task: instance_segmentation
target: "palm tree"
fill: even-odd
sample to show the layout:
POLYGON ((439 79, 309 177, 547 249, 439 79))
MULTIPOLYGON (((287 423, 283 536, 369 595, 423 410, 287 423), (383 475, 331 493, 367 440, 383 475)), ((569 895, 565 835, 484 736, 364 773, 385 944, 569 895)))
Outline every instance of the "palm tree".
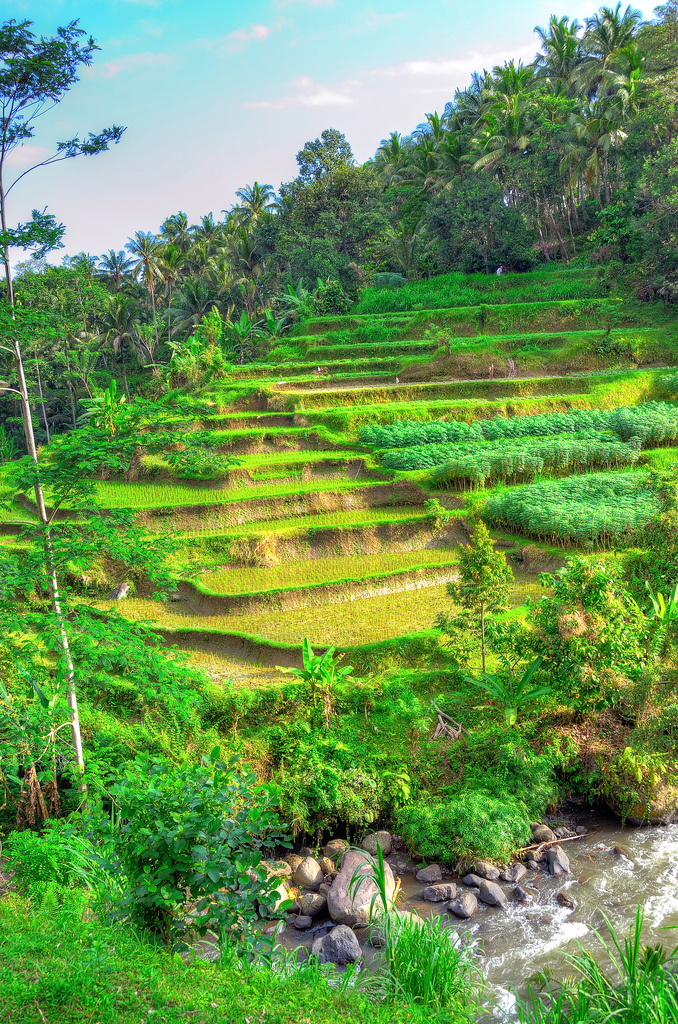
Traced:
POLYGON ((584 50, 587 56, 577 71, 577 82, 590 99, 596 97, 605 81, 607 72, 618 70, 618 61, 625 63, 625 53, 635 45, 635 37, 642 22, 642 15, 640 11, 629 6, 621 14, 621 2, 618 2, 615 8, 601 7, 597 13, 585 20, 586 31, 583 40, 584 50))
POLYGON ((387 230, 384 237, 385 246, 390 256, 401 269, 406 278, 416 273, 422 250, 427 245, 423 232, 424 222, 420 221, 410 230, 404 222, 400 220, 395 227, 387 230))
POLYGON ((135 277, 139 277, 148 290, 151 297, 153 320, 153 325, 156 347, 158 343, 157 316, 155 296, 155 285, 160 276, 159 261, 162 255, 162 244, 153 233, 138 231, 133 238, 128 240, 126 249, 131 255, 133 264, 132 271, 135 277))
POLYGON ((482 126, 474 142, 483 152, 473 165, 473 170, 484 170, 489 173, 494 172, 511 156, 521 155, 531 148, 537 132, 534 116, 534 104, 531 96, 520 93, 499 95, 493 102, 488 104, 483 115, 482 126))
POLYGON ((204 317, 213 309, 219 309, 219 302, 206 280, 201 278, 190 277, 185 280, 177 297, 177 301, 173 309, 175 327, 179 329, 183 328, 189 333, 193 333, 204 317))
POLYGON ((567 16, 559 18, 552 14, 547 31, 537 26, 535 32, 541 40, 543 53, 537 55, 535 62, 538 77, 543 77, 555 95, 571 95, 574 90, 573 75, 584 59, 581 35, 581 26, 577 19, 571 20, 567 16))
POLYGON ((139 319, 139 310, 136 302, 132 297, 121 294, 115 294, 107 297, 103 318, 103 329, 102 334, 106 342, 110 344, 114 353, 120 355, 124 383, 126 395, 129 401, 129 390, 127 381, 124 348, 126 342, 132 342, 134 331, 139 319))
POLYGON ((129 274, 133 263, 132 259, 126 255, 124 250, 116 251, 110 250, 100 257, 98 263, 98 272, 108 281, 113 285, 114 291, 119 292, 121 290, 126 278, 129 274))
POLYGON ((172 313, 172 299, 174 286, 179 279, 182 269, 186 261, 186 256, 177 245, 171 242, 164 249, 158 263, 160 276, 165 286, 167 302, 168 343, 171 343, 172 335, 171 317, 172 313))
POLYGON ((186 213, 181 211, 176 214, 172 215, 165 220, 161 226, 160 231, 160 238, 165 241, 174 245, 183 253, 187 252, 193 240, 186 213))
POLYGON ((267 213, 271 212, 274 206, 275 192, 270 184, 261 184, 256 181, 251 185, 247 185, 236 190, 235 196, 240 200, 240 204, 236 211, 239 219, 246 223, 254 223, 267 213))
POLYGON ((387 139, 382 140, 375 156, 375 165, 386 185, 397 184, 403 181, 407 176, 410 150, 400 133, 393 131, 387 139))

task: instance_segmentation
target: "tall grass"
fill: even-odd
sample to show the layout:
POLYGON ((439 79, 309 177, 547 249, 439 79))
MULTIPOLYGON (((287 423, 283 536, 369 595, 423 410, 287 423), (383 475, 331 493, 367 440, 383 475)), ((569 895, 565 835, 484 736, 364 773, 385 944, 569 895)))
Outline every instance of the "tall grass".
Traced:
MULTIPOLYGON (((446 1010, 461 1015, 471 1014, 478 1009, 483 980, 473 956, 472 947, 464 943, 457 934, 445 928, 441 918, 421 919, 411 915, 400 915, 387 893, 386 877, 382 849, 378 844, 376 859, 364 854, 366 862, 370 865, 377 892, 373 895, 370 915, 372 927, 380 929, 384 943, 372 984, 383 998, 396 1002, 404 1001, 416 1007, 435 1012, 446 1010)), ((350 888, 355 891, 366 876, 359 870, 352 878, 350 888)))
POLYGON ((606 940, 599 932, 595 932, 603 959, 610 965, 602 967, 589 952, 566 956, 565 961, 579 979, 567 982, 558 990, 551 984, 543 991, 530 990, 527 998, 518 1002, 518 1018, 521 1024, 626 1024, 674 1024, 678 1019, 678 946, 668 953, 662 946, 647 947, 642 943, 643 908, 639 906, 627 938, 619 938, 609 920, 604 918, 611 939, 606 940))

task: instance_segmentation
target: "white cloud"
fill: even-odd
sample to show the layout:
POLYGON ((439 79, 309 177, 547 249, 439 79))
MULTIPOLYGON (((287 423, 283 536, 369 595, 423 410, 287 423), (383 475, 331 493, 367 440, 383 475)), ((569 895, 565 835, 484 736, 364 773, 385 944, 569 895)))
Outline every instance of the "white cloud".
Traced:
POLYGON ((445 78, 457 80, 461 76, 469 77, 473 71, 480 71, 484 68, 490 68, 510 60, 529 62, 533 60, 537 47, 533 42, 523 46, 504 51, 489 48, 467 51, 461 57, 424 59, 405 62, 399 65, 372 70, 371 75, 397 77, 409 76, 422 78, 427 77, 437 79, 445 78))
POLYGON ((255 109, 284 109, 296 107, 307 108, 350 106, 354 103, 354 94, 356 87, 360 87, 362 83, 353 81, 346 81, 340 85, 332 86, 317 83, 307 76, 301 76, 289 83, 298 90, 295 94, 283 96, 277 99, 249 102, 243 105, 255 109))
POLYGON ((175 59, 174 55, 166 53, 138 52, 139 53, 124 54, 100 65, 99 73, 106 78, 114 78, 121 74, 141 70, 164 70, 171 66, 175 59))
POLYGON ((42 147, 30 144, 23 144, 12 151, 6 158, 5 163, 7 167, 23 170, 40 162, 50 154, 50 151, 42 147))

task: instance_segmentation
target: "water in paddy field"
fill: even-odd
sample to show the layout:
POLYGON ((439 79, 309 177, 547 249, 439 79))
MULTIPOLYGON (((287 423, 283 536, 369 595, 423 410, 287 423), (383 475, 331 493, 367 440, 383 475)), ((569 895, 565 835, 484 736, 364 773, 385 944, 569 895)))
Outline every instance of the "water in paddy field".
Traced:
MULTIPOLYGON (((512 886, 500 882, 510 899, 507 913, 492 907, 484 908, 470 921, 450 920, 449 927, 483 945, 479 964, 490 988, 490 994, 503 1009, 509 1010, 514 1001, 513 989, 523 993, 533 976, 546 971, 558 980, 572 973, 560 954, 581 952, 581 945, 599 961, 605 961, 605 953, 593 930, 598 928, 605 939, 610 939, 601 912, 607 916, 621 941, 627 936, 639 903, 645 908, 644 945, 662 944, 669 950, 678 944, 678 931, 665 930, 678 924, 678 825, 654 828, 626 829, 607 821, 598 825, 595 835, 562 844, 571 861, 572 875, 556 878, 540 872, 529 872, 520 885, 535 896, 534 904, 525 907, 510 898, 512 886), (560 906, 555 897, 564 892, 575 903, 575 910, 560 906)), ((421 884, 408 874, 403 879, 406 902, 399 904, 405 909, 416 909, 423 917, 437 912, 420 898, 421 884)))

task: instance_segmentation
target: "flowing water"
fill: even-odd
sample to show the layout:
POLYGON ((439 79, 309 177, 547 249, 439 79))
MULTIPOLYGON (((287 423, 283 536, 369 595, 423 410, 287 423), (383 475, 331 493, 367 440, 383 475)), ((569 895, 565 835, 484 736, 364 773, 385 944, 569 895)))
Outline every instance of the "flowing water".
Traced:
MULTIPOLYGON (((570 859, 572 875, 555 878, 541 872, 529 872, 520 885, 534 896, 534 904, 525 906, 511 899, 510 892, 513 886, 499 882, 510 897, 508 911, 480 905, 479 913, 469 921, 449 920, 449 927, 483 946, 479 964, 499 1004, 508 1009, 514 1000, 512 990, 524 991, 531 978, 544 971, 559 979, 570 973, 561 953, 580 953, 582 946, 602 962, 606 954, 595 934, 596 929, 609 940, 602 914, 607 916, 619 937, 627 936, 639 904, 645 909, 644 944, 660 943, 672 950, 678 943, 678 932, 666 929, 678 926, 678 825, 654 828, 623 829, 608 820, 591 821, 586 825, 597 829, 593 835, 562 844, 570 859), (564 892, 574 903, 574 910, 560 905, 555 897, 564 892)), ((404 909, 414 909, 424 917, 439 912, 421 899, 422 885, 410 874, 403 876, 404 909)))

